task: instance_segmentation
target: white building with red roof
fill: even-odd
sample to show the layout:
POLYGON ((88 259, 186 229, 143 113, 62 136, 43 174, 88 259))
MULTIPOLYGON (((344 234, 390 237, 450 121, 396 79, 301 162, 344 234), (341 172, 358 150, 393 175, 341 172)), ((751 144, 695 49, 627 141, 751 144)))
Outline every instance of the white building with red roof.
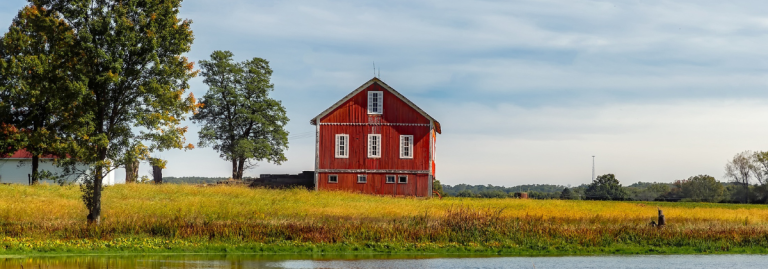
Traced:
MULTIPOLYGON (((0 183, 24 184, 25 185, 29 184, 32 171, 32 153, 22 149, 7 157, 0 157, 0 183)), ((39 171, 49 171, 54 174, 61 173, 62 169, 55 166, 52 162, 56 157, 52 155, 40 156, 39 171)), ((103 182, 104 185, 111 185, 115 184, 115 173, 113 169, 107 175, 103 182)), ((79 178, 73 176, 67 179, 71 182, 78 182, 79 178)), ((78 168, 85 170, 85 165, 78 168)))

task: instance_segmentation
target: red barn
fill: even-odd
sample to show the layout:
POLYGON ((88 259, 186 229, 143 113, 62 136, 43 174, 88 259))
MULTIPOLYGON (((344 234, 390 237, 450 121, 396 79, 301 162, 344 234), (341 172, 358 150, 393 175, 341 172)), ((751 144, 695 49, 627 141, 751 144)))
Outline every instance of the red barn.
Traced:
POLYGON ((316 140, 315 185, 318 190, 346 190, 363 193, 387 195, 429 197, 432 193, 432 183, 435 173, 435 165, 434 161, 436 134, 441 132, 440 123, 395 90, 377 78, 373 78, 312 119, 311 124, 317 127, 316 140))

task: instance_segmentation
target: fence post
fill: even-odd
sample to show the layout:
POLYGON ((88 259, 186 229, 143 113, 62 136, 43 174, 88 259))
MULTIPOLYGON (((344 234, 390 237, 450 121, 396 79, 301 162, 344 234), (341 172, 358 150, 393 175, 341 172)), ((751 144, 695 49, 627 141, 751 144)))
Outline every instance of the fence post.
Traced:
POLYGON ((162 170, 159 166, 153 165, 153 180, 155 183, 156 184, 160 184, 164 183, 161 181, 163 180, 162 175, 162 170))
POLYGON ((660 227, 665 225, 665 217, 661 209, 658 209, 658 226, 660 227))

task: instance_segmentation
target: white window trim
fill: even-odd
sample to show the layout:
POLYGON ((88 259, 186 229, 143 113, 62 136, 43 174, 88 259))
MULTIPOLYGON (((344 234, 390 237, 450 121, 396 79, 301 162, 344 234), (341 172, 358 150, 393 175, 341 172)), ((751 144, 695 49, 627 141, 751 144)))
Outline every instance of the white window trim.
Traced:
POLYGON ((408 175, 399 175, 397 178, 397 183, 399 184, 403 184, 408 183, 408 175), (404 177, 405 178, 405 182, 401 182, 400 179, 404 177))
POLYGON ((395 184, 397 181, 397 177, 394 175, 385 175, 385 183, 388 184, 395 184), (387 179, 388 177, 392 177, 393 179, 393 181, 392 182, 388 182, 387 179))
POLYGON ((338 183, 338 175, 334 175, 336 174, 332 175, 328 175, 328 183, 334 183, 332 184, 338 183), (336 178, 336 181, 331 181, 331 178, 334 177, 336 178))
POLYGON ((381 134, 369 134, 368 137, 368 157, 371 158, 380 158, 381 156, 381 148, 382 150, 381 141, 381 134), (377 148, 375 154, 373 154, 373 150, 372 139, 374 137, 376 137, 377 144, 376 147, 377 148))
POLYGON ((413 159, 414 154, 414 150, 413 143, 414 145, 413 139, 413 135, 400 135, 400 158, 403 159, 413 159), (405 153, 405 137, 409 138, 408 142, 409 141, 408 145, 409 151, 408 150, 409 155, 406 156, 404 153, 405 153))
POLYGON ((349 156, 349 135, 347 134, 336 134, 335 139, 335 145, 334 150, 336 159, 337 158, 348 158, 349 156), (344 137, 345 144, 343 150, 342 154, 340 154, 340 137, 344 137))
POLYGON ((367 175, 359 175, 361 174, 357 175, 357 183, 367 183, 367 175), (361 182, 361 179, 365 179, 363 180, 361 182))
POLYGON ((367 106, 368 108, 367 110, 368 114, 383 114, 383 91, 368 91, 368 99, 367 97, 368 102, 367 106), (377 93, 378 98, 376 107, 376 111, 372 111, 374 110, 373 101, 373 93, 377 93))

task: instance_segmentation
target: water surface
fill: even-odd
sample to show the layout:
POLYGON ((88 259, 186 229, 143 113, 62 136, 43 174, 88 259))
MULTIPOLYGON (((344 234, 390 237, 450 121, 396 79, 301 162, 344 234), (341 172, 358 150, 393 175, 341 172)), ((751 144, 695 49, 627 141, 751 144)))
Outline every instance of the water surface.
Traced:
POLYGON ((359 268, 363 269, 394 268, 546 268, 758 268, 768 268, 768 256, 764 255, 658 255, 630 256, 581 256, 547 257, 448 256, 418 255, 255 255, 241 254, 232 255, 213 254, 209 255, 97 255, 18 257, 0 257, 0 268, 215 268, 359 268))

